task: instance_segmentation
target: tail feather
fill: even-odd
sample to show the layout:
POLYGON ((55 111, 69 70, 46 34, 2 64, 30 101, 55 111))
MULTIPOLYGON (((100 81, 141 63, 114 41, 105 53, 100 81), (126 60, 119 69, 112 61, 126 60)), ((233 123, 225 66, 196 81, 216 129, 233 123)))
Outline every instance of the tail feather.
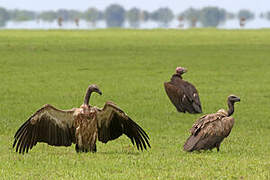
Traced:
POLYGON ((191 135, 187 140, 184 145, 184 150, 189 152, 193 152, 191 151, 196 150, 195 148, 197 143, 199 142, 200 138, 200 136, 197 136, 191 135))

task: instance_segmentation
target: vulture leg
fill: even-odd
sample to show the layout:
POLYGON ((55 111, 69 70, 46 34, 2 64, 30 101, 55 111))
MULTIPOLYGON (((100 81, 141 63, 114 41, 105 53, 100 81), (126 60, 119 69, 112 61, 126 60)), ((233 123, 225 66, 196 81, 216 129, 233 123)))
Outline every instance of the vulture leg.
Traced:
POLYGON ((90 145, 90 148, 88 149, 86 148, 84 148, 80 149, 77 143, 75 146, 75 149, 77 153, 84 152, 86 153, 89 152, 89 149, 91 150, 90 151, 90 152, 95 153, 97 150, 96 145, 96 143, 92 149, 90 145))
POLYGON ((216 144, 217 152, 219 152, 220 144, 221 143, 218 143, 216 144))
POLYGON ((90 150, 92 153, 96 153, 97 150, 96 145, 96 143, 92 149, 90 145, 90 150))
POLYGON ((81 150, 79 148, 78 144, 76 144, 75 149, 77 153, 81 152, 81 150))

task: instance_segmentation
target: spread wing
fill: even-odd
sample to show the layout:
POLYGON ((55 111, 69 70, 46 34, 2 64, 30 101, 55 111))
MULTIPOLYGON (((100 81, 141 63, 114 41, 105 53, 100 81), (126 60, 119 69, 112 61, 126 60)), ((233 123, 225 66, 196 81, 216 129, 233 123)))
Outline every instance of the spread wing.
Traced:
POLYGON ((46 105, 40 109, 35 113, 19 128, 14 136, 13 149, 16 145, 16 152, 22 153, 26 152, 34 146, 39 142, 44 142, 50 145, 57 146, 70 146, 75 140, 75 130, 73 126, 73 114, 75 109, 69 110, 60 110, 50 105, 46 105))
POLYGON ((191 134, 191 135, 187 140, 184 145, 184 150, 189 151, 204 149, 209 149, 213 148, 216 144, 217 143, 221 142, 224 138, 224 133, 226 133, 224 130, 224 124, 222 121, 226 120, 226 114, 221 113, 217 113, 205 115, 200 118, 195 122, 190 130, 191 134))
POLYGON ((147 149, 147 145, 150 149, 151 147, 149 143, 149 137, 143 129, 129 117, 124 113, 121 109, 111 102, 107 102, 104 106, 102 110, 98 110, 97 114, 98 128, 98 140, 104 143, 106 143, 111 140, 113 140, 119 137, 123 134, 124 134, 129 137, 133 145, 134 145, 134 140, 135 142, 138 150, 140 150, 147 149))

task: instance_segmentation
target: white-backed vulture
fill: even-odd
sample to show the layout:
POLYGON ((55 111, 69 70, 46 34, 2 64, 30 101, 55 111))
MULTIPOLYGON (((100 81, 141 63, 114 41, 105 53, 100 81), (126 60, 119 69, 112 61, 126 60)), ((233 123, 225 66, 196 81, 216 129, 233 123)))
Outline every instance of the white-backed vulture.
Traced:
POLYGON ((205 150, 209 149, 211 150, 216 147, 218 152, 219 151, 220 145, 224 138, 225 138, 229 135, 234 124, 234 119, 231 115, 233 114, 234 110, 234 103, 240 101, 240 98, 234 95, 230 95, 227 100, 228 106, 229 107, 228 111, 227 111, 223 109, 218 110, 217 113, 212 114, 208 114, 201 117, 195 122, 190 130, 191 135, 190 136, 187 140, 184 145, 184 150, 190 152, 194 151, 195 150, 205 150))
POLYGON ((102 142, 106 143, 119 137, 123 134, 129 137, 133 145, 136 144, 138 150, 147 149, 147 145, 150 149, 149 138, 145 131, 117 106, 111 102, 107 102, 102 109, 89 105, 89 100, 92 92, 102 94, 98 87, 95 85, 90 85, 87 90, 83 104, 78 108, 74 108, 70 110, 60 110, 50 105, 45 105, 31 116, 17 131, 14 137, 13 149, 16 146, 16 152, 22 153, 27 152, 35 146, 39 142, 44 142, 53 146, 71 146, 72 143, 76 144, 75 148, 77 152, 96 152, 96 143, 97 139, 102 142))
POLYGON ((200 101, 198 92, 194 85, 184 80, 183 81, 182 75, 187 72, 187 69, 182 67, 177 67, 176 69, 176 73, 172 75, 171 80, 170 82, 165 82, 164 85, 165 90, 168 96, 172 103, 176 108, 178 112, 183 112, 185 113, 186 111, 193 114, 198 113, 202 113, 201 103, 200 101))

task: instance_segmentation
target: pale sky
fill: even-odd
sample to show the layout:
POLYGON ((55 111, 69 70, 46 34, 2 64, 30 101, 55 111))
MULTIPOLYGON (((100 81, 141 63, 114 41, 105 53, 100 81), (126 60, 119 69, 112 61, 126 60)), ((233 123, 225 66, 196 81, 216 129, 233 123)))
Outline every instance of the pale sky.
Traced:
POLYGON ((21 9, 38 11, 47 10, 57 10, 62 8, 67 9, 85 10, 89 7, 95 7, 101 10, 105 9, 109 5, 115 3, 122 5, 125 9, 129 9, 133 7, 136 7, 150 11, 156 10, 160 7, 168 7, 174 11, 174 13, 179 13, 190 7, 197 8, 201 8, 207 6, 217 6, 225 9, 232 12, 237 12, 241 9, 247 9, 252 11, 258 14, 262 12, 270 11, 270 0, 71 0, 11 0, 0 0, 0 6, 9 9, 21 9))

